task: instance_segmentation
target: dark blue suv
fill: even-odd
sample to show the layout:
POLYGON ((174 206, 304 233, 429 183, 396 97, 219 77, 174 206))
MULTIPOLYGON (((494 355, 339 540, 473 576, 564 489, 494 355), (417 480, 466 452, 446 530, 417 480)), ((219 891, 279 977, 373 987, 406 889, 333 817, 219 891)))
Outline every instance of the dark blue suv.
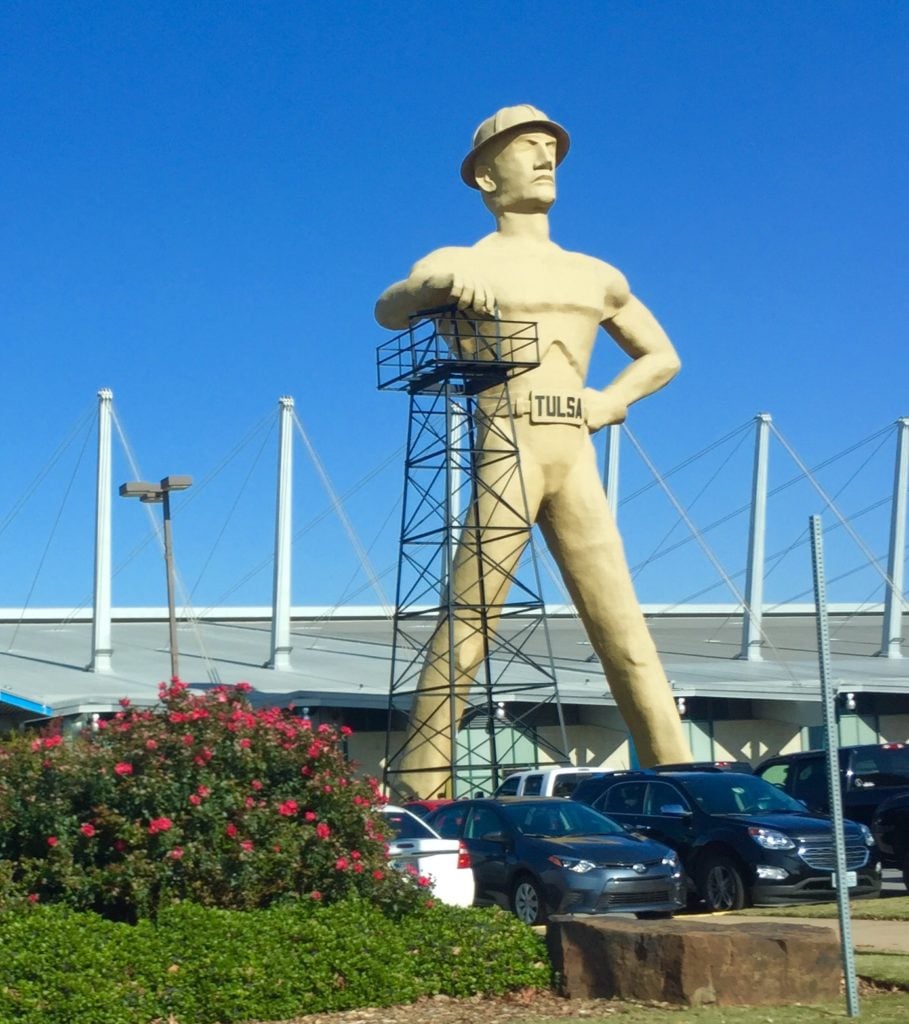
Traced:
MULTIPOLYGON (((734 910, 750 904, 763 905, 797 902, 834 900, 835 853, 831 818, 808 812, 804 805, 754 775, 724 772, 680 772, 630 771, 594 774, 579 785, 572 798, 587 803, 627 828, 671 847, 678 853, 694 897, 703 900, 709 910, 734 910)), ((880 863, 869 828, 847 820, 845 828, 849 895, 860 897, 879 897, 881 885, 880 863)))

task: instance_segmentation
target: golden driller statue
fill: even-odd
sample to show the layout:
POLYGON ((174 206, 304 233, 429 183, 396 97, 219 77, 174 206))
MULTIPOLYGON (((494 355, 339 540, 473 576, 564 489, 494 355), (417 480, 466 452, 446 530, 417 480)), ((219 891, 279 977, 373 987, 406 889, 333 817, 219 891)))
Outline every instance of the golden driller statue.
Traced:
MULTIPOLYGON (((629 405, 665 386, 681 366, 671 342, 649 310, 632 295, 623 274, 598 258, 564 250, 550 239, 548 212, 556 197, 555 171, 570 147, 567 131, 530 105, 503 108, 480 125, 460 172, 465 184, 477 190, 496 221, 496 229, 471 246, 439 248, 417 262, 406 279, 390 286, 377 301, 376 318, 384 328, 406 330, 411 314, 452 305, 478 318, 499 316, 503 321, 536 321, 539 333, 541 365, 509 381, 509 389, 529 518, 538 523, 603 666, 609 686, 633 738, 641 765, 692 760, 671 691, 637 601, 616 525, 605 496, 590 435, 606 425, 624 422, 629 405), (600 325, 631 359, 627 366, 601 391, 585 385, 588 368, 600 325)), ((482 638, 471 628, 454 627, 456 678, 447 692, 443 683, 449 676, 449 630, 443 621, 437 629, 418 686, 400 767, 404 787, 430 795, 445 787, 450 775, 450 695, 460 706, 483 656, 482 638), (417 733, 421 727, 434 741, 421 741, 417 733)), ((507 551, 500 571, 482 581, 489 605, 502 605, 518 552, 507 551)), ((474 559, 456 559, 454 588, 463 594, 476 587, 474 559)), ((499 504, 500 516, 524 503, 518 495, 499 504)))

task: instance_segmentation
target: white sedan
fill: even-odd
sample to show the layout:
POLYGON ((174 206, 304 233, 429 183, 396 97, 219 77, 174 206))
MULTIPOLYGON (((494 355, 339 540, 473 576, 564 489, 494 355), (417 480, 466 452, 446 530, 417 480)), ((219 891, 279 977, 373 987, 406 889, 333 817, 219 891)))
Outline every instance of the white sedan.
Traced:
POLYGON ((444 839, 422 820, 406 809, 386 804, 381 813, 393 831, 393 836, 388 842, 388 854, 391 865, 398 870, 409 870, 428 877, 431 881, 433 894, 444 903, 457 906, 471 906, 474 900, 475 886, 469 855, 463 842, 457 839, 444 839))

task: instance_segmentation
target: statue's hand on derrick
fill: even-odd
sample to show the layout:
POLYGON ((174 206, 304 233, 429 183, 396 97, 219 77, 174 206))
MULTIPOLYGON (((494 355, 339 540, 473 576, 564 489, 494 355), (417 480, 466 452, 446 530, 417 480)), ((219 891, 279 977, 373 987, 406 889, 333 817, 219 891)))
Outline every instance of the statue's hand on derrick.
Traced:
POLYGON ((422 290, 426 294, 435 296, 437 300, 429 307, 456 306, 460 311, 476 313, 481 316, 494 317, 496 309, 496 300, 491 287, 480 279, 456 271, 448 272, 444 271, 431 274, 422 282, 422 290))
POLYGON ((390 329, 404 330, 408 327, 409 317, 424 310, 453 307, 480 317, 495 317, 496 298, 492 288, 481 278, 457 268, 458 260, 447 257, 450 250, 440 250, 417 262, 406 279, 390 286, 380 297, 376 305, 376 317, 379 323, 390 329), (453 262, 456 269, 449 269, 453 262))

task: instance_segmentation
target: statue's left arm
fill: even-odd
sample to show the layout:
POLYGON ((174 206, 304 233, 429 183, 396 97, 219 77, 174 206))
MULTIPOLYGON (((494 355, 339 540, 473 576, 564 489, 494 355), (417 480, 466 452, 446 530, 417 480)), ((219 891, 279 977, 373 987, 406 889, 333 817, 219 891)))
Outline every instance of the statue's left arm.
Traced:
POLYGON ((588 429, 595 431, 610 423, 622 423, 626 417, 628 406, 660 389, 678 373, 681 363, 675 348, 655 317, 643 303, 626 291, 614 313, 602 321, 602 325, 607 332, 631 358, 632 362, 622 370, 603 391, 585 387, 584 396, 588 429))

